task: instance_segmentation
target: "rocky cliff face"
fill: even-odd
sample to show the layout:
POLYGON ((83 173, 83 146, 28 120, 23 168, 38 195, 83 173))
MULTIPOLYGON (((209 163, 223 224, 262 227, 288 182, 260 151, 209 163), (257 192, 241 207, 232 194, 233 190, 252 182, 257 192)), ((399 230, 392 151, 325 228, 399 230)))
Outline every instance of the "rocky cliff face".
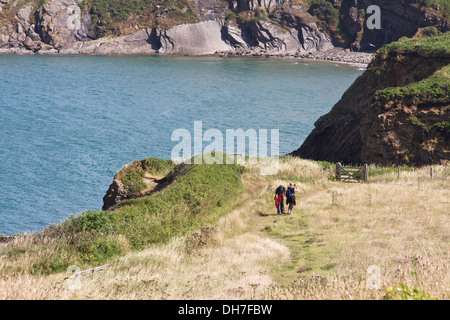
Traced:
POLYGON ((332 31, 335 35, 335 41, 342 40, 346 45, 350 45, 355 50, 372 50, 381 46, 398 40, 402 37, 412 37, 424 30, 431 32, 438 30, 444 32, 449 30, 449 17, 448 6, 445 8, 439 5, 439 1, 415 0, 394 1, 390 0, 333 0, 332 2, 337 8, 341 17, 339 24, 338 29, 331 27, 332 31), (377 5, 381 10, 380 18, 381 26, 380 30, 367 28, 367 20, 370 15, 366 10, 372 5, 377 5))
MULTIPOLYGON (((39 4, 31 0, 20 6, 15 0, 1 0, 2 8, 0 19, 0 47, 10 52, 20 52, 26 50, 43 54, 48 53, 77 54, 125 54, 178 53, 198 55, 243 49, 277 53, 290 52, 316 51, 332 48, 331 39, 325 34, 320 32, 314 24, 312 16, 308 21, 293 18, 286 26, 273 23, 267 16, 258 20, 252 11, 248 11, 240 18, 236 18, 228 8, 228 4, 222 1, 200 0, 185 3, 181 8, 166 7, 155 4, 146 20, 125 21, 107 20, 95 7, 96 1, 70 0, 50 0, 39 4)), ((242 2, 233 4, 235 8, 256 8, 256 4, 252 5, 242 2)), ((280 2, 267 2, 267 8, 272 8, 282 4, 280 2)))
POLYGON ((166 53, 213 54, 219 51, 237 52, 241 51, 266 54, 277 54, 284 53, 302 55, 306 52, 326 51, 336 45, 365 50, 380 46, 403 36, 412 36, 420 30, 433 26, 442 31, 448 30, 448 19, 444 10, 427 4, 427 0, 390 1, 386 0, 316 0, 312 1, 294 0, 181 0, 174 1, 162 0, 135 0, 132 5, 114 0, 0 0, 0 52, 15 53, 51 53, 137 54, 166 53), (382 30, 370 31, 365 26, 365 10, 371 3, 382 7, 382 30))
POLYGON ((90 25, 90 16, 87 14, 80 14, 79 25, 76 26, 76 30, 69 27, 70 16, 74 13, 71 7, 80 3, 83 0, 61 0, 45 2, 43 1, 30 1, 20 2, 16 0, 1 0, 0 23, 0 47, 16 49, 25 49, 33 52, 49 50, 54 53, 58 49, 79 40, 87 40, 86 33, 90 25))
POLYGON ((380 50, 363 75, 356 80, 330 112, 319 119, 315 124, 315 128, 300 148, 291 154, 309 159, 348 163, 373 163, 387 165, 397 164, 420 165, 450 162, 450 31, 442 36, 418 40, 407 40, 389 45, 380 50))

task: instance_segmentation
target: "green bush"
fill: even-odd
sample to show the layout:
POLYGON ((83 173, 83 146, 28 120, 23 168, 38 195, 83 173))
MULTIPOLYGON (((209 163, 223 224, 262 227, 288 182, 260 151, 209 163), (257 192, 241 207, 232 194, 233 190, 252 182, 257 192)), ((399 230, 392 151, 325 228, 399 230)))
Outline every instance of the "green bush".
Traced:
POLYGON ((260 7, 256 9, 255 16, 260 20, 267 20, 268 18, 268 14, 265 8, 260 7))
POLYGON ((417 288, 410 289, 407 285, 403 284, 392 287, 385 289, 386 293, 383 299, 386 300, 435 300, 438 299, 425 291, 417 288))
POLYGON ((121 253, 122 253, 122 249, 120 245, 112 239, 105 237, 101 237, 90 241, 82 241, 77 245, 76 249, 81 255, 81 257, 84 262, 97 261, 105 261, 105 260, 121 253))
POLYGON ((311 15, 316 16, 320 20, 324 21, 330 26, 337 26, 339 22, 339 10, 334 7, 332 3, 326 0, 310 0, 310 7, 308 11, 311 15))
POLYGON ((63 226, 64 226, 73 233, 92 231, 94 230, 97 232, 105 233, 109 233, 113 230, 113 226, 109 215, 107 211, 102 211, 99 210, 95 211, 89 211, 83 212, 77 216, 72 215, 66 222, 63 222, 63 226))
POLYGON ((328 162, 329 161, 313 161, 316 163, 321 166, 322 169, 325 170, 333 169, 334 171, 336 168, 336 164, 328 162))
POLYGON ((237 16, 235 12, 231 12, 227 14, 226 19, 229 20, 234 20, 238 17, 237 16))
POLYGON ((363 9, 361 9, 357 12, 359 12, 359 16, 363 19, 364 19, 366 15, 366 11, 363 9))

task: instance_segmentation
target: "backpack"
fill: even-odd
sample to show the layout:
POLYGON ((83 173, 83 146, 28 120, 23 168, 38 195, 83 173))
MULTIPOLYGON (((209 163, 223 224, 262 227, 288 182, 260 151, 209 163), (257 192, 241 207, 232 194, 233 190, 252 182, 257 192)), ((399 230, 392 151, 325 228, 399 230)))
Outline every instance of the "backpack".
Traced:
POLYGON ((285 188, 283 185, 281 185, 276 189, 275 193, 278 195, 282 195, 284 194, 286 189, 285 188))
POLYGON ((291 198, 293 194, 292 192, 292 188, 288 188, 286 192, 286 196, 287 198, 291 198))

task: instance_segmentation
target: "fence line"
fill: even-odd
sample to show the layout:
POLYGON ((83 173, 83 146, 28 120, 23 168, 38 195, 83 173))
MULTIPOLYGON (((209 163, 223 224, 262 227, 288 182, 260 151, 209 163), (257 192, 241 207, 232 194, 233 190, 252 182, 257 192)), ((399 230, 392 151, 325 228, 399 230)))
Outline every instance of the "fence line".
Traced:
POLYGON ((343 166, 339 161, 336 165, 336 177, 337 181, 347 182, 352 181, 363 182, 367 182, 368 180, 369 172, 369 168, 367 164, 365 164, 361 166, 343 166))

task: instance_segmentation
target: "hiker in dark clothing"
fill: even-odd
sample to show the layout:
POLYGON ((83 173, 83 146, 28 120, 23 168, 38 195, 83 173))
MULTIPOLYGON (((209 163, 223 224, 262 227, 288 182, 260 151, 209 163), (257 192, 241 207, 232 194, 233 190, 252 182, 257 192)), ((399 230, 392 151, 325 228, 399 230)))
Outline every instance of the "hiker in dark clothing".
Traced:
POLYGON ((284 198, 286 190, 284 186, 282 185, 280 185, 275 191, 275 197, 274 195, 275 205, 277 209, 277 214, 285 214, 284 202, 284 198))
POLYGON ((292 183, 290 183, 288 188, 286 192, 286 205, 288 205, 288 214, 292 214, 293 207, 296 205, 296 196, 295 198, 296 185, 292 183))

